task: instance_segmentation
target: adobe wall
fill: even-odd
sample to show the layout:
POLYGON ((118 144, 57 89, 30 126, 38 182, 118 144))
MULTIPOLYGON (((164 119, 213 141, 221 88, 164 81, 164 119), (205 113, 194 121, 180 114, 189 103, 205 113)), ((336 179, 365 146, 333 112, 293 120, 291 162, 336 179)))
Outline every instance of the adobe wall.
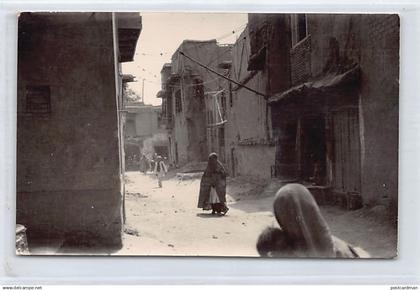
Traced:
POLYGON ((27 226, 29 240, 38 237, 49 240, 60 239, 74 231, 84 232, 97 237, 100 243, 110 245, 121 245, 122 216, 121 211, 121 185, 119 173, 119 151, 114 58, 111 13, 75 13, 68 19, 53 15, 35 20, 28 14, 21 14, 19 25, 23 25, 27 21, 32 21, 29 25, 20 27, 20 42, 18 62, 17 155, 17 222, 27 226), (26 112, 25 90, 28 85, 45 85, 50 87, 51 95, 51 113, 46 117, 32 116, 26 112))
MULTIPOLYGON (((275 161, 275 147, 262 144, 258 144, 263 140, 267 140, 267 131, 270 131, 269 124, 266 119, 271 115, 266 106, 266 102, 263 97, 255 95, 254 93, 242 88, 232 94, 233 100, 233 106, 228 109, 228 122, 226 126, 226 158, 231 168, 231 151, 233 147, 236 155, 236 175, 252 175, 264 178, 271 178, 271 166, 273 166, 275 161)), ((263 74, 257 74, 254 78, 247 83, 248 86, 257 90, 264 91, 265 84, 263 74)))
MULTIPOLYGON (((271 167, 275 161, 275 147, 262 144, 270 138, 271 130, 271 120, 267 120, 271 114, 264 98, 244 88, 238 88, 234 85, 227 101, 227 106, 226 141, 226 153, 227 167, 232 175, 233 166, 235 175, 251 175, 263 178, 271 178, 271 167), (234 160, 232 160, 232 149, 234 152, 234 160)), ((258 72, 249 78, 250 74, 247 70, 250 47, 248 29, 246 29, 239 37, 232 50, 232 61, 231 78, 239 82, 249 79, 245 85, 264 94, 267 89, 267 76, 265 72, 258 72)))

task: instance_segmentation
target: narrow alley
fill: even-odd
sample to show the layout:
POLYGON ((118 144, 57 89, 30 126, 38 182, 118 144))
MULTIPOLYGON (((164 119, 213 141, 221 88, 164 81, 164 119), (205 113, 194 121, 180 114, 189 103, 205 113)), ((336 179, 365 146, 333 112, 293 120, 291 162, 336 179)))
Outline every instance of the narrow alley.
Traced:
POLYGON ((399 199, 399 15, 364 14, 200 13, 95 13, 27 13, 19 15, 18 44, 16 214, 17 254, 79 254, 143 256, 204 256, 257 257, 279 252, 278 257, 393 258, 397 257, 397 242, 399 199), (276 200, 276 220, 273 214, 274 196, 283 187, 276 200), (213 215, 207 209, 225 213, 228 206, 229 210, 225 216, 213 215), (364 249, 367 255, 359 255, 355 248, 364 249))

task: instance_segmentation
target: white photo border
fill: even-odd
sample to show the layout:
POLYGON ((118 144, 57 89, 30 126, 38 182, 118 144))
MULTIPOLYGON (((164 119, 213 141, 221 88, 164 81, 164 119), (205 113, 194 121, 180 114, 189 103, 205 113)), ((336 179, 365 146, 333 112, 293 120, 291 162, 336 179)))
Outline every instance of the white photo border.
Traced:
POLYGON ((286 0, 281 2, 273 0, 200 1, 175 0, 149 1, 145 0, 119 1, 106 0, 70 1, 48 0, 21 1, 1 0, 0 5, 0 196, 0 283, 51 284, 389 284, 420 284, 420 193, 420 153, 420 83, 417 70, 420 66, 420 3, 415 1, 332 1, 286 0), (15 240, 16 128, 17 39, 17 16, 20 11, 107 11, 111 12, 136 11, 178 12, 182 11, 201 12, 272 12, 291 13, 295 12, 316 13, 398 13, 400 17, 401 37, 400 61, 399 188, 399 230, 398 257, 391 260, 372 259, 368 260, 271 259, 239 258, 153 257, 85 257, 52 256, 46 257, 24 257, 15 255, 15 240))

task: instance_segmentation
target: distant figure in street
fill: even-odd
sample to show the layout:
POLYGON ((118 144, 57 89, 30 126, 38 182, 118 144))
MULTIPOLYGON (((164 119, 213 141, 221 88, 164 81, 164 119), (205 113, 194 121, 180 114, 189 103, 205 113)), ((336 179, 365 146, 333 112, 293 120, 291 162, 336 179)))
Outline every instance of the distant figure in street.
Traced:
POLYGON ((227 176, 226 171, 220 161, 218 161, 218 157, 216 153, 212 153, 209 155, 207 167, 202 177, 200 185, 200 190, 198 204, 198 208, 202 208, 204 210, 212 210, 212 214, 225 215, 229 209, 226 205, 226 178, 227 176))
POLYGON ((143 155, 142 153, 142 158, 141 156, 139 167, 140 165, 140 171, 144 173, 145 175, 150 167, 150 164, 149 160, 144 153, 143 155))
POLYGON ((167 168, 161 156, 157 156, 155 162, 154 173, 157 177, 158 181, 158 185, 161 189, 162 185, 162 181, 167 171, 167 168))
POLYGON ((170 168, 172 168, 171 164, 170 164, 168 159, 165 155, 163 158, 163 161, 167 169, 168 172, 170 168))
POLYGON ((158 155, 157 153, 154 153, 150 161, 150 165, 151 171, 155 171, 154 170, 156 163, 158 155))
POLYGON ((300 184, 289 184, 284 186, 277 192, 274 202, 274 213, 280 228, 268 227, 260 235, 257 242, 257 250, 261 256, 276 257, 310 257, 317 258, 368 258, 370 255, 363 250, 352 246, 332 235, 326 222, 323 217, 317 204, 313 197, 307 188, 300 184))

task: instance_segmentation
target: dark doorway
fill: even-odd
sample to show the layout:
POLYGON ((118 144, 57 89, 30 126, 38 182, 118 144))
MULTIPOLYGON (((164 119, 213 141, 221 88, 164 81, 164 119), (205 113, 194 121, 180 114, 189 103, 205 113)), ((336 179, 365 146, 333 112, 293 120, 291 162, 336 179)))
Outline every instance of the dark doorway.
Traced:
POLYGON ((287 122, 282 125, 278 132, 276 151, 275 168, 275 176, 282 179, 287 180, 293 180, 297 178, 297 153, 296 146, 297 124, 296 120, 287 122))
POLYGON ((134 171, 139 170, 139 163, 140 159, 141 151, 138 144, 125 142, 124 146, 125 162, 125 170, 128 171, 134 171))
POLYGON ((326 148, 325 125, 325 117, 312 117, 310 118, 306 118, 302 120, 301 141, 301 178, 306 181, 320 185, 324 185, 326 178, 326 148))

